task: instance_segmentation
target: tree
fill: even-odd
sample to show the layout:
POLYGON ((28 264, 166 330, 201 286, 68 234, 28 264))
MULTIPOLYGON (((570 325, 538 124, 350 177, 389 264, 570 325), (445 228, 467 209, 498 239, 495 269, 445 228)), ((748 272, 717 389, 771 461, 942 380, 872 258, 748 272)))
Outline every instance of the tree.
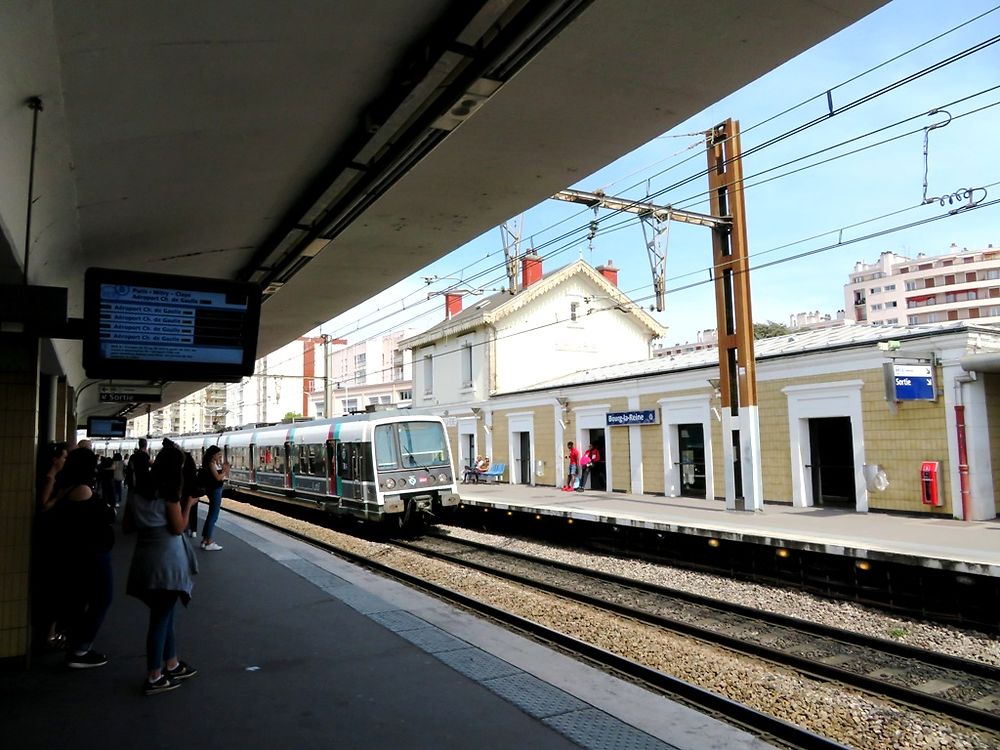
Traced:
POLYGON ((295 412, 289 412, 284 415, 283 422, 292 422, 295 418, 302 417, 302 414, 295 412))
POLYGON ((755 340, 763 339, 790 334, 792 330, 786 325, 769 320, 765 323, 755 323, 753 326, 754 336, 755 340))

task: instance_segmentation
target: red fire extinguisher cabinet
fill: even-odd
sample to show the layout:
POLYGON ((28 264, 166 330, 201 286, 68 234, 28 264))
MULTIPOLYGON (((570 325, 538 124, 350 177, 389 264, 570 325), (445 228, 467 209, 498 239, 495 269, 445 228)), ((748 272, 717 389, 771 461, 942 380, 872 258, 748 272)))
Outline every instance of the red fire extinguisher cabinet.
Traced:
POLYGON ((941 506, 943 503, 943 494, 940 489, 940 462, 934 461, 924 461, 921 465, 920 478, 921 498, 923 505, 936 506, 941 506))

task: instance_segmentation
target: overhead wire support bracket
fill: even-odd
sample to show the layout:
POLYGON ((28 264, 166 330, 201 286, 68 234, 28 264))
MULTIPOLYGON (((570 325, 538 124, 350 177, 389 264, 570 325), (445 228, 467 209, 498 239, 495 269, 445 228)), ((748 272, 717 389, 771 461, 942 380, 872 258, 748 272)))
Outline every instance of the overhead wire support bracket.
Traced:
POLYGON ((652 214, 640 214, 639 218, 641 223, 652 274, 656 310, 662 313, 665 309, 665 277, 671 213, 668 209, 666 216, 661 219, 656 217, 652 214))
POLYGON ((518 292, 518 266, 522 228, 523 228, 523 215, 504 222, 500 227, 500 231, 504 250, 506 274, 508 278, 508 291, 512 296, 518 292))
POLYGON ((553 199, 616 211, 641 215, 650 215, 655 219, 661 221, 666 220, 668 213, 670 220, 715 228, 731 225, 732 219, 728 216, 715 216, 646 202, 608 196, 600 192, 594 193, 570 189, 565 189, 553 195, 553 199))

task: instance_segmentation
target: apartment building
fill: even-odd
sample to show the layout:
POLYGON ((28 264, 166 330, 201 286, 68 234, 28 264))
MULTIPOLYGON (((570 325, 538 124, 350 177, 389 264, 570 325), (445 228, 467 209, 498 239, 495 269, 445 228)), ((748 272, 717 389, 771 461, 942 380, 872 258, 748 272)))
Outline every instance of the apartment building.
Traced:
POLYGON ((1000 322, 1000 251, 991 245, 981 250, 958 249, 954 244, 947 254, 932 256, 921 253, 914 258, 884 251, 878 260, 871 264, 857 262, 845 288, 845 308, 848 318, 871 325, 914 325, 961 320, 969 320, 986 323, 1000 322))
POLYGON ((211 384, 176 402, 152 411, 148 415, 142 414, 129 419, 127 429, 128 436, 153 436, 199 432, 208 432, 221 430, 225 425, 227 409, 226 404, 226 384, 211 384))
MULTIPOLYGON (((406 407, 412 404, 412 369, 410 352, 399 347, 401 341, 414 333, 413 329, 408 328, 349 344, 346 339, 331 339, 328 348, 328 369, 330 376, 330 417, 362 410, 371 407, 406 407)), ((310 398, 313 404, 313 413, 321 416, 325 414, 325 384, 321 376, 314 381, 310 398)))

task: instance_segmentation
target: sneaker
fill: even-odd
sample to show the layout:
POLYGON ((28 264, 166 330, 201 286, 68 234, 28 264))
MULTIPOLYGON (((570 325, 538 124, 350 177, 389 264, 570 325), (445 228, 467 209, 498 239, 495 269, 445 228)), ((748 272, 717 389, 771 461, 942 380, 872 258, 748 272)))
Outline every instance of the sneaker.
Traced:
POLYGON ((218 551, 223 549, 221 546, 214 542, 207 544, 202 544, 200 549, 207 551, 218 551))
POLYGON ((192 531, 191 533, 190 531, 190 537, 195 539, 198 537, 198 533, 196 531, 192 531))
POLYGON ((165 674, 161 674, 159 678, 152 682, 146 679, 143 684, 143 690, 145 695, 152 695, 172 690, 180 687, 180 683, 165 674))
POLYGON ((166 673, 168 678, 175 681, 180 681, 192 677, 197 674, 197 669, 182 661, 179 661, 177 668, 172 670, 167 668, 166 673))
POLYGON ((67 658, 67 667, 75 669, 82 669, 102 666, 108 663, 107 655, 91 650, 82 655, 78 655, 71 653, 67 658))

